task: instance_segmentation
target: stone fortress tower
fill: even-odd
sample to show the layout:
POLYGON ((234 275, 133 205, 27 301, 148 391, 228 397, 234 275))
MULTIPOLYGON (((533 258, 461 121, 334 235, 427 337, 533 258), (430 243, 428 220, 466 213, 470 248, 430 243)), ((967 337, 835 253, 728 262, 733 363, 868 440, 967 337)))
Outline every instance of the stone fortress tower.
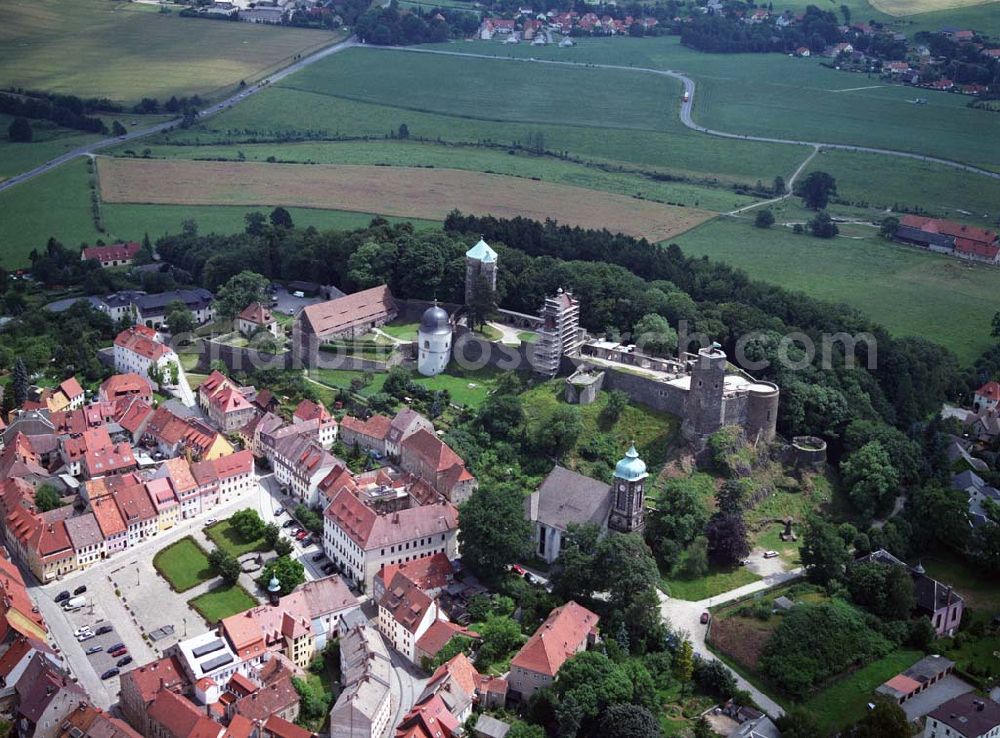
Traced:
POLYGON ((467 251, 465 257, 466 263, 465 286, 465 304, 470 305, 478 278, 481 274, 492 290, 496 290, 498 267, 498 254, 481 238, 474 246, 467 251))
POLYGON ((453 329, 447 312, 436 304, 423 312, 418 329, 418 352, 417 369, 420 374, 426 376, 434 376, 443 372, 450 361, 452 347, 453 329))
POLYGON ((633 443, 626 453, 625 457, 618 462, 615 469, 611 493, 611 506, 608 521, 608 529, 624 533, 643 531, 645 526, 644 513, 644 484, 648 476, 646 464, 641 460, 633 443))

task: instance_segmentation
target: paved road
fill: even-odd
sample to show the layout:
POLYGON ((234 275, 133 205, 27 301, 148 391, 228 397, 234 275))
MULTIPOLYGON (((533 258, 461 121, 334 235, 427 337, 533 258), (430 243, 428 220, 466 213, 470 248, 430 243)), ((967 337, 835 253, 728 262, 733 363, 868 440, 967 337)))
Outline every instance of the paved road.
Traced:
POLYGON ((832 149, 897 156, 938 164, 994 178, 1000 180, 1000 172, 995 172, 947 159, 896 150, 834 143, 735 134, 705 127, 694 122, 692 115, 696 86, 693 80, 680 72, 642 67, 539 59, 535 58, 516 58, 485 54, 480 54, 408 47, 366 47, 384 50, 491 59, 501 61, 608 69, 646 73, 670 77, 682 82, 688 99, 682 102, 680 108, 680 119, 683 125, 693 130, 713 136, 741 140, 792 145, 810 146, 816 149, 832 149))
MULTIPOLYGON (((695 602, 673 599, 659 592, 661 615, 674 630, 687 633, 693 646, 694 652, 703 658, 715 660, 715 656, 707 647, 705 641, 707 626, 700 624, 700 617, 708 608, 729 602, 801 577, 803 573, 801 568, 768 575, 760 580, 708 599, 695 602)), ((740 688, 750 693, 759 706, 772 718, 780 717, 783 713, 783 708, 767 695, 741 676, 732 672, 740 688)))
MULTIPOLYGON (((32 179, 80 156, 91 156, 95 153, 106 148, 145 137, 168 130, 180 124, 182 118, 176 118, 147 128, 131 131, 121 137, 111 137, 74 149, 46 162, 31 170, 11 177, 0 183, 0 192, 32 179)), ((305 57, 283 69, 268 76, 266 80, 245 88, 234 95, 199 112, 199 120, 203 120, 240 102, 293 73, 322 59, 360 44, 353 35, 346 39, 305 57)))

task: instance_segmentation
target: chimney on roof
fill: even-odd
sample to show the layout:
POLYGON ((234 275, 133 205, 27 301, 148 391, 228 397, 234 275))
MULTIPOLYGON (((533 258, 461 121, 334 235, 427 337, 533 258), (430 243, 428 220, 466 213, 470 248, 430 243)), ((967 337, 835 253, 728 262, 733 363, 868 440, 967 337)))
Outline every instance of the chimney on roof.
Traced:
POLYGON ((952 586, 948 585, 946 589, 947 604, 949 607, 952 603, 952 595, 953 593, 952 586))

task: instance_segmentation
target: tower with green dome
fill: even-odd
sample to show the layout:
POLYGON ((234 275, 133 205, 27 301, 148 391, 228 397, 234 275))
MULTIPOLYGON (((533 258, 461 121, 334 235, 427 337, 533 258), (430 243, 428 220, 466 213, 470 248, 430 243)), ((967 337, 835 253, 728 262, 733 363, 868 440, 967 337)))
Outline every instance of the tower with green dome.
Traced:
POLYGON ((611 507, 608 520, 608 529, 624 533, 643 531, 645 523, 644 514, 644 491, 645 481, 648 476, 646 464, 642 461, 633 443, 624 456, 616 465, 611 493, 611 507))

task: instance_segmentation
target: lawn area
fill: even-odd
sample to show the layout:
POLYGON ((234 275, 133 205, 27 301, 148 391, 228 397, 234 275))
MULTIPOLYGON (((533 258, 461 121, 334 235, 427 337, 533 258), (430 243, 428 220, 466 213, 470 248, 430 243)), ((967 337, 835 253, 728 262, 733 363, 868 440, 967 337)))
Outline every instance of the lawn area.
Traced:
POLYGON ((522 343, 536 343, 538 336, 538 334, 532 331, 523 331, 518 333, 518 337, 522 343))
POLYGON ((0 193, 0 212, 4 213, 0 221, 0 265, 7 269, 30 265, 29 254, 34 249, 42 250, 51 236, 69 246, 76 246, 82 241, 92 242, 101 236, 95 228, 92 220, 86 163, 81 159, 69 162, 36 178, 0 193))
POLYGON ((671 597, 678 599, 690 601, 698 601, 710 598, 732 589, 758 581, 761 577, 756 574, 746 567, 736 567, 730 570, 714 568, 707 575, 698 579, 688 580, 677 578, 663 578, 662 583, 671 597))
MULTIPOLYGON (((201 383, 206 379, 208 375, 199 374, 190 372, 186 372, 189 385, 192 390, 197 390, 201 383)), ((185 357, 190 355, 181 355, 185 357)))
POLYGON ((813 297, 855 307, 896 335, 920 335, 952 349, 962 362, 969 362, 988 346, 991 317, 996 310, 996 270, 974 266, 952 258, 886 242, 874 235, 858 240, 843 237, 827 240, 796 234, 784 228, 756 229, 748 222, 718 218, 672 240, 687 253, 729 263, 746 271, 750 277, 778 284, 790 290, 799 290, 813 297))
POLYGON ((874 689, 885 681, 901 672, 923 657, 923 652, 911 650, 895 650, 886 656, 863 667, 837 680, 802 703, 803 707, 818 719, 823 726, 831 731, 843 728, 859 720, 866 712, 867 704, 872 698, 874 689))
POLYGON ((154 567, 170 584, 175 591, 182 592, 192 588, 205 581, 209 580, 213 576, 206 553, 189 535, 163 549, 156 554, 153 560, 154 567))
MULTIPOLYGON (((610 480, 614 465, 633 441, 653 476, 665 460, 667 448, 679 427, 679 419, 666 413, 657 412, 639 404, 629 404, 615 422, 609 424, 602 416, 609 394, 601 391, 593 404, 573 407, 579 408, 582 430, 577 445, 562 461, 564 465, 595 478, 610 480)), ((559 406, 567 404, 563 398, 564 380, 554 379, 537 385, 526 391, 521 397, 529 426, 529 432, 548 419, 559 406)))
POLYGON ((342 38, 340 33, 242 23, 227 23, 180 17, 177 13, 161 14, 155 6, 97 0, 10 0, 4 4, 4 22, 0 27, 0 87, 19 87, 78 95, 104 97, 130 104, 145 96, 166 99, 173 95, 219 96, 234 89, 241 80, 252 82, 290 63, 295 55, 323 47, 342 38))
POLYGON ((504 371, 489 366, 479 369, 467 370, 453 364, 443 373, 433 377, 425 377, 415 374, 413 378, 416 383, 432 391, 448 390, 452 403, 465 406, 474 410, 479 407, 495 386, 497 379, 504 371))
POLYGON ((239 584, 217 588, 190 600, 188 604, 200 614, 210 626, 217 624, 222 619, 244 611, 259 604, 257 600, 239 584))
POLYGON ((955 554, 947 551, 940 550, 924 555, 920 560, 929 576, 953 586, 965 599, 969 607, 985 612, 994 613, 1000 610, 1000 584, 996 579, 984 574, 955 554))
POLYGON ((474 333, 488 341, 498 341, 503 337, 503 333, 499 330, 487 324, 475 328, 474 333))
POLYGON ((223 551, 237 557, 249 552, 266 550, 266 544, 262 538, 248 541, 232 526, 229 520, 223 520, 205 528, 206 535, 223 551))
POLYGON ((385 333, 396 338, 407 341, 412 341, 416 340, 419 322, 403 322, 398 321, 382 326, 381 330, 385 333))

